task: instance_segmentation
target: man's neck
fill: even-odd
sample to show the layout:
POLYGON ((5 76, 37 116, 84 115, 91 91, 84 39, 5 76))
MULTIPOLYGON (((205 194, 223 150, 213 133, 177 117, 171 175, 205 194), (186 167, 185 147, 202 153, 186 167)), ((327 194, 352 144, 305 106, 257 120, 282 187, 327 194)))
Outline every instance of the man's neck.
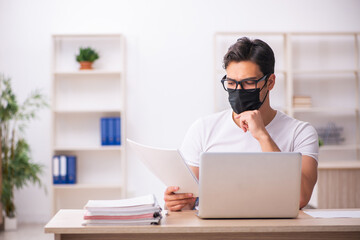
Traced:
POLYGON ((270 106, 266 107, 264 106, 265 107, 264 109, 260 108, 259 110, 261 113, 261 114, 263 121, 264 125, 266 126, 273 120, 276 115, 277 111, 271 108, 270 106))

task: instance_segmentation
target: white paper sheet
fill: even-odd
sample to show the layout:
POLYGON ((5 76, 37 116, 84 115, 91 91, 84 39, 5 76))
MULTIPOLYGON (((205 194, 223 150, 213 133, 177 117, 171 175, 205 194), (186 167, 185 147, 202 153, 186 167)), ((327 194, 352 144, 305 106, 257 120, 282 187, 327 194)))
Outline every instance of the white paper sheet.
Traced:
MULTIPOLYGON (((155 199, 153 194, 149 194, 144 196, 132 198, 115 200, 89 200, 85 207, 86 209, 91 208, 126 208, 130 207, 147 206, 153 206, 155 203, 155 199)), ((134 209, 136 208, 131 208, 134 209)))
POLYGON ((307 211, 305 210, 304 212, 309 215, 315 218, 360 218, 360 211, 345 211, 339 210, 323 211, 325 210, 317 211, 315 210, 311 211, 307 211))
POLYGON ((139 158, 149 170, 167 186, 179 186, 180 190, 176 193, 192 193, 194 198, 198 196, 198 181, 196 177, 195 177, 178 150, 174 149, 164 149, 147 146, 137 143, 131 140, 127 139, 128 144, 139 157, 139 158))

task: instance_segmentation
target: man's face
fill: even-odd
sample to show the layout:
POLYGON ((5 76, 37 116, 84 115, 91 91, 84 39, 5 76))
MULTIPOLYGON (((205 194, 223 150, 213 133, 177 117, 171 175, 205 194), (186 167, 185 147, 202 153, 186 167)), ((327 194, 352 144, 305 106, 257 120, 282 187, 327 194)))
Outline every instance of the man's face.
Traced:
MULTIPOLYGON (((265 75, 260 71, 260 70, 259 66, 255 63, 250 61, 243 61, 239 62, 230 62, 226 69, 228 79, 229 78, 238 81, 245 79, 252 79, 256 80, 259 79, 265 75)), ((260 99, 262 99, 265 97, 267 90, 266 86, 260 93, 260 99)), ((261 88, 264 86, 265 82, 266 81, 262 81, 257 84, 256 88, 261 88)), ((242 88, 241 87, 239 83, 238 85, 238 89, 242 88)))

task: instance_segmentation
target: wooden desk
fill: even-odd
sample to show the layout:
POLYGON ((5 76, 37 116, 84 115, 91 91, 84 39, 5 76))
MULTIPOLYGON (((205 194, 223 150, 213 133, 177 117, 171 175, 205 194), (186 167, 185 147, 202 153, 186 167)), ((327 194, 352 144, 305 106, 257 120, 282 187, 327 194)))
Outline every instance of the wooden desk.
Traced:
POLYGON ((360 218, 316 219, 300 211, 297 219, 237 219, 215 220, 203 220, 195 216, 195 211, 172 212, 163 218, 161 225, 137 226, 131 226, 85 227, 81 225, 83 217, 84 210, 60 210, 50 221, 45 227, 45 233, 51 233, 55 234, 55 240, 66 239, 84 239, 91 240, 100 239, 104 240, 125 239, 154 239, 158 240, 171 239, 255 239, 360 239, 360 218))

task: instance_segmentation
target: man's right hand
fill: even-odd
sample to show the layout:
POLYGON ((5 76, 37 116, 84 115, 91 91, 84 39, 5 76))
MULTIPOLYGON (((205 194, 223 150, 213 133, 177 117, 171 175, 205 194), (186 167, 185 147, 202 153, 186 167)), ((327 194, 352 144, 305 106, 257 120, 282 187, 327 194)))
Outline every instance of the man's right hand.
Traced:
POLYGON ((186 209, 190 210, 194 208, 196 200, 196 198, 194 198, 192 193, 178 193, 180 194, 174 193, 179 190, 179 187, 175 186, 171 186, 166 189, 166 190, 164 194, 164 198, 167 209, 171 211, 179 211, 183 209, 185 210, 186 209))

